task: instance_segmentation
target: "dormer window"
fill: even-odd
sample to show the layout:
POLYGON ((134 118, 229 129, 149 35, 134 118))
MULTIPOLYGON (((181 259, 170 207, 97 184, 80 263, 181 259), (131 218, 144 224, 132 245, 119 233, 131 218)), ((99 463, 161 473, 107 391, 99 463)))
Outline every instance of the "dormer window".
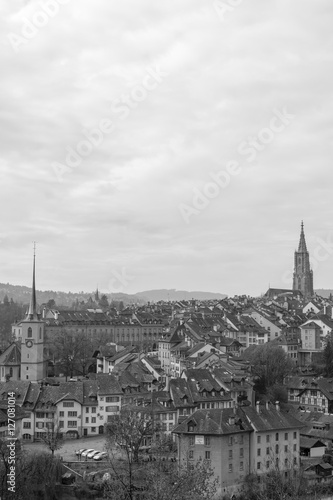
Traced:
POLYGON ((188 425, 188 432, 194 432, 194 426, 192 423, 188 425))
POLYGON ((202 396, 205 397, 207 396, 207 392, 205 390, 202 392, 202 396))
POLYGON ((216 394, 214 389, 212 392, 212 396, 215 396, 216 394))

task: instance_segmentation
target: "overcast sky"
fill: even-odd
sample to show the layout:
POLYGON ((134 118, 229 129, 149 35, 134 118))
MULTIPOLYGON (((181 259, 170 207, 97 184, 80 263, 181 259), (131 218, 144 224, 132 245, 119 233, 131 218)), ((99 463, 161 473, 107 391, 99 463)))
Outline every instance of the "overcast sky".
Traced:
POLYGON ((90 291, 98 286, 102 291, 131 293, 154 288, 170 288, 257 295, 271 286, 291 288, 293 253, 298 244, 301 219, 304 219, 306 238, 313 262, 315 287, 333 287, 332 118, 333 0, 255 0, 249 1, 149 0, 10 0, 1 2, 1 39, 0 120, 1 128, 0 175, 1 220, 0 239, 0 282, 30 285, 32 241, 37 240, 37 285, 39 289, 90 291))

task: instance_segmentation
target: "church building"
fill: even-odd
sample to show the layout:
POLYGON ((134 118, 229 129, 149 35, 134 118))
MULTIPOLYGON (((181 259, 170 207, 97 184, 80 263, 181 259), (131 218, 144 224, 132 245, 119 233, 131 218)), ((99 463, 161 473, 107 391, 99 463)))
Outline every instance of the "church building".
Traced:
POLYGON ((304 225, 302 220, 301 227, 301 231, 298 249, 294 255, 294 262, 293 285, 293 290, 301 292, 304 298, 309 298, 314 295, 313 284, 313 272, 310 267, 309 253, 307 249, 304 232, 304 225))
POLYGON ((33 382, 41 382, 47 375, 48 361, 44 351, 45 322, 41 320, 40 314, 37 311, 35 279, 35 253, 33 259, 33 270, 32 291, 29 309, 26 318, 20 322, 20 337, 21 343, 15 342, 8 347, 0 356, 0 381, 3 382, 7 380, 19 380, 33 382))

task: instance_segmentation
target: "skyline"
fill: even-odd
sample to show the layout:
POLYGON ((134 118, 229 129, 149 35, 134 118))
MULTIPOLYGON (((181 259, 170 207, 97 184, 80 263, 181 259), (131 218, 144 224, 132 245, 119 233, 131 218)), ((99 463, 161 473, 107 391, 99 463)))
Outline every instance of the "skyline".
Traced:
POLYGON ((298 243, 302 219, 314 277, 314 288, 333 288, 333 234, 330 223, 333 213, 330 190, 333 174, 329 164, 332 153, 332 88, 330 80, 333 36, 330 20, 333 10, 331 1, 296 0, 291 5, 286 0, 270 3, 260 0, 250 2, 213 1, 203 4, 198 0, 173 1, 159 5, 147 0, 127 0, 121 5, 106 0, 80 1, 80 11, 71 0, 15 0, 1 7, 1 60, 3 71, 0 96, 2 141, 0 168, 2 210, 0 238, 0 282, 31 286, 32 241, 37 241, 36 277, 38 290, 94 290, 98 284, 101 291, 130 293, 163 288, 258 296, 271 287, 292 288, 293 255, 298 243))

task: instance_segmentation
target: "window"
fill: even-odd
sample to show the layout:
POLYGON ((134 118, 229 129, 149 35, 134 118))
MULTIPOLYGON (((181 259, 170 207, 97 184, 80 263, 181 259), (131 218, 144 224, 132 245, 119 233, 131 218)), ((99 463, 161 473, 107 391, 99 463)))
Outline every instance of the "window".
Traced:
POLYGON ((243 444, 243 436, 242 433, 239 437, 239 444, 243 444))
POLYGON ((260 470, 261 468, 261 462, 257 462, 257 470, 260 470))
POLYGON ((73 427, 77 427, 77 422, 75 421, 68 421, 68 428, 73 427))
POLYGON ((91 423, 96 423, 96 417, 92 417, 91 419, 91 423))
POLYGON ((89 417, 86 417, 85 420, 86 423, 89 423, 89 417))
POLYGON ((279 433, 276 433, 275 436, 275 440, 278 441, 279 439, 279 433))
POLYGON ((261 436, 257 436, 257 444, 260 444, 261 442, 261 436))
POLYGON ((266 443, 269 443, 270 441, 270 435, 266 435, 266 443))
POLYGON ((284 448, 284 452, 287 453, 288 451, 288 445, 285 445, 284 448))
POLYGON ((275 453, 277 453, 278 455, 279 451, 279 445, 276 445, 275 448, 275 453))
POLYGON ((266 449, 266 455, 269 455, 270 453, 270 449, 268 446, 266 449))
POLYGON ((205 436, 204 440, 205 438, 205 444, 206 446, 210 446, 211 442, 210 444, 210 436, 205 436))
POLYGON ((32 428, 31 427, 31 422, 23 422, 23 428, 28 429, 32 428))
POLYGON ((284 462, 285 463, 285 467, 289 466, 288 465, 288 459, 286 458, 284 462))
POLYGON ((195 451, 191 450, 189 452, 189 459, 193 459, 194 457, 194 452, 195 451))
POLYGON ((59 414, 60 417, 64 417, 64 411, 60 411, 59 414))
POLYGON ((240 467, 239 465, 240 471, 242 471, 244 470, 244 463, 242 462, 240 462, 240 467))
POLYGON ((188 432, 193 432, 194 430, 194 426, 192 425, 188 425, 188 432))
POLYGON ((105 406, 105 411, 108 412, 115 412, 119 411, 119 406, 107 406, 106 408, 105 406))
POLYGON ((293 451, 297 451, 297 446, 295 443, 293 446, 293 451))
POLYGON ((295 440, 297 437, 297 432, 294 432, 293 437, 295 440))
POLYGON ((244 454, 244 449, 242 448, 240 448, 240 458, 243 458, 244 454))
POLYGON ((91 432, 94 433, 96 432, 96 427, 91 427, 91 432))
POLYGON ((297 457, 294 457, 293 461, 294 465, 297 465, 297 457))
POLYGON ((228 445, 231 446, 233 445, 233 438, 234 437, 230 436, 228 438, 228 445))
POLYGON ((64 427, 64 421, 59 421, 59 427, 62 428, 64 427))
POLYGON ((86 407, 85 412, 88 413, 89 413, 89 407, 86 407))
POLYGON ((206 460, 210 460, 211 458, 211 452, 209 451, 205 451, 205 458, 206 460))
POLYGON ((277 469, 279 466, 279 460, 280 459, 276 458, 275 462, 276 464, 277 469))
POLYGON ((233 451, 231 450, 230 449, 228 453, 229 459, 232 459, 233 457, 233 451))
POLYGON ((44 418, 45 414, 43 413, 37 412, 36 417, 37 418, 44 418))
POLYGON ((30 327, 28 328, 27 337, 31 338, 32 336, 32 328, 30 327))
POLYGON ((232 473, 233 471, 233 464, 231 463, 229 463, 229 468, 228 469, 229 473, 232 473))
POLYGON ((77 417, 77 412, 75 411, 68 411, 68 417, 77 417))
POLYGON ((45 426, 44 425, 43 422, 37 422, 36 424, 36 428, 41 429, 45 426))
POLYGON ((63 407, 74 407, 74 402, 63 402, 63 407))
POLYGON ((286 440, 288 440, 288 433, 285 433, 284 438, 286 440))
POLYGON ((189 442, 190 446, 193 446, 195 443, 195 436, 190 436, 189 438, 189 442))
POLYGON ((105 401, 108 402, 119 402, 120 400, 121 399, 117 396, 114 396, 110 397, 106 397, 105 401))
MULTIPOLYGON (((92 413, 96 413, 96 407, 92 407, 91 410, 92 413)), ((102 399, 102 398, 101 397, 101 399, 102 399)))
POLYGON ((266 467, 268 470, 270 466, 270 462, 268 461, 266 461, 266 467))

